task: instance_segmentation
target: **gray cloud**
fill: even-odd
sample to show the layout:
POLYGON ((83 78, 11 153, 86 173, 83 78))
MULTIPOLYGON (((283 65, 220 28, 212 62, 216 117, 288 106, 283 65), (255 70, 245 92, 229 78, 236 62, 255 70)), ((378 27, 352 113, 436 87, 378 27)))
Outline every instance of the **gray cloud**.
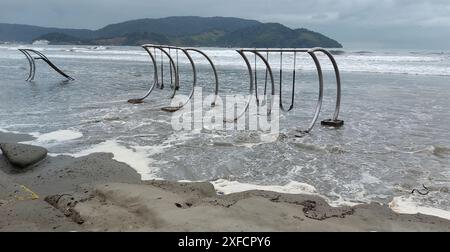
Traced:
POLYGON ((322 32, 349 45, 396 47, 404 48, 413 47, 436 49, 450 48, 450 1, 444 0, 427 0, 421 1, 399 0, 247 0, 150 0, 82 0, 72 1, 50 0, 0 0, 0 22, 31 24, 58 27, 85 28, 96 29, 108 24, 133 19, 148 17, 160 17, 182 15, 217 16, 229 16, 255 19, 265 22, 279 22, 293 28, 303 27, 322 32))

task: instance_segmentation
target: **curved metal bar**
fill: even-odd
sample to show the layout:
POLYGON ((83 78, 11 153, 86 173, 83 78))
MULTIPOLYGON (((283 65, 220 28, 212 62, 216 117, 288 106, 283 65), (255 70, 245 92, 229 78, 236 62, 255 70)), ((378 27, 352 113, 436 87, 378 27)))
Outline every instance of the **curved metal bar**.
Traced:
POLYGON ((241 56, 244 60, 247 66, 247 67, 249 74, 250 80, 249 97, 247 100, 246 104, 243 111, 238 115, 231 121, 224 118, 224 122, 235 122, 246 113, 247 109, 248 110, 253 97, 253 86, 254 88, 253 79, 253 75, 251 65, 249 60, 246 56, 243 50, 236 50, 241 56))
POLYGON ((337 93, 336 98, 336 103, 335 110, 332 121, 336 121, 340 120, 338 119, 340 111, 341 97, 341 81, 340 72, 336 61, 334 57, 329 51, 322 48, 313 48, 309 51, 313 53, 317 52, 321 52, 327 56, 330 60, 333 66, 335 72, 336 82, 337 93))
MULTIPOLYGON (((260 102, 258 92, 258 87, 257 89, 258 83, 257 75, 258 77, 257 70, 257 56, 255 53, 254 58, 254 83, 255 89, 254 87, 255 92, 256 104, 259 108, 260 104, 260 102)), ((255 49, 256 51, 256 48, 255 49)))
MULTIPOLYGON (((179 88, 179 74, 176 69, 176 66, 173 59, 169 53, 166 50, 165 51, 163 46, 158 46, 144 45, 148 47, 153 47, 160 50, 162 52, 167 56, 170 62, 170 67, 174 69, 173 70, 175 74, 175 86, 173 90, 174 90, 171 96, 170 97, 171 99, 175 97, 176 93, 179 88)), ((162 80, 164 76, 161 76, 161 78, 162 80)))
MULTIPOLYGON (((160 61, 161 76, 160 89, 164 89, 164 60, 163 53, 164 52, 160 51, 160 59, 161 63, 160 61)), ((169 68, 172 69, 170 65, 170 62, 169 64, 169 68)))
POLYGON ((319 78, 319 93, 318 100, 316 105, 315 114, 310 124, 306 130, 300 132, 308 133, 314 128, 315 124, 317 121, 321 110, 323 99, 323 74, 321 66, 319 61, 316 55, 312 52, 308 52, 308 53, 313 59, 316 66, 319 78))
POLYGON ((283 67, 283 62, 282 53, 284 52, 281 52, 280 55, 280 72, 279 77, 280 75, 279 86, 280 90, 279 99, 280 109, 285 112, 289 112, 294 108, 295 94, 295 84, 293 84, 292 88, 291 103, 288 109, 284 108, 282 98, 282 86, 283 82, 282 81, 283 67))
MULTIPOLYGON (((174 112, 180 109, 186 105, 192 98, 195 91, 197 75, 196 77, 196 71, 195 64, 192 58, 188 52, 184 49, 179 47, 158 45, 146 44, 142 46, 147 52, 150 56, 152 60, 154 67, 154 82, 151 88, 143 98, 139 99, 132 99, 128 101, 131 103, 141 103, 144 98, 148 97, 155 87, 155 86, 159 86, 158 73, 156 58, 152 54, 148 48, 158 49, 161 53, 161 57, 164 53, 168 58, 170 63, 171 77, 171 84, 172 82, 172 76, 175 75, 175 87, 172 89, 174 90, 170 98, 173 99, 180 87, 179 82, 179 74, 178 61, 176 65, 170 53, 169 53, 164 49, 173 49, 177 50, 177 56, 180 49, 187 57, 191 64, 193 72, 193 84, 192 89, 186 102, 179 106, 173 107, 163 107, 162 110, 169 112, 174 112)), ((164 77, 162 74, 161 78, 163 79, 164 77)), ((161 87, 162 90, 162 84, 161 87)))
MULTIPOLYGON (((261 58, 265 64, 272 84, 272 95, 276 95, 274 93, 275 87, 273 73, 272 69, 268 61, 261 55, 260 51, 267 52, 279 52, 283 51, 294 52, 304 52, 309 54, 312 58, 315 64, 317 71, 319 79, 319 94, 318 99, 316 104, 314 116, 309 125, 305 130, 299 130, 300 132, 305 133, 309 133, 314 127, 319 117, 323 101, 323 87, 324 85, 322 68, 318 59, 316 55, 312 52, 308 52, 308 50, 304 49, 295 50, 293 49, 284 50, 284 49, 279 50, 275 49, 262 50, 256 49, 244 49, 240 50, 243 55, 245 51, 257 54, 261 58)), ((252 72, 251 66, 247 58, 250 75, 252 72)), ((282 106, 280 98, 280 109, 282 106)), ((290 110, 285 110, 286 112, 290 110)), ((281 96, 281 89, 280 94, 281 96)), ((253 85, 253 83, 250 84, 253 85)), ((253 76, 252 79, 253 81, 253 76)))
MULTIPOLYGON (((173 74, 172 67, 169 68, 170 78, 170 87, 173 88, 174 88, 173 83, 173 74)), ((171 57, 171 48, 169 48, 169 52, 168 52, 171 57)))
POLYGON ((32 69, 32 62, 33 62, 30 58, 28 54, 21 49, 18 49, 19 51, 25 55, 29 64, 29 74, 27 79, 25 80, 28 81, 29 81, 30 77, 31 79, 32 69))
MULTIPOLYGON (((156 48, 153 47, 153 53, 155 60, 155 65, 158 66, 158 61, 157 63, 158 57, 158 56, 156 52, 156 48)), ((158 81, 156 84, 156 87, 159 89, 163 89, 163 86, 161 86, 159 80, 158 81)), ((144 46, 140 46, 143 47, 146 51, 148 48, 144 46)), ((158 76, 158 72, 156 72, 156 76, 158 76)), ((161 54, 163 53, 161 52, 160 52, 161 54)))
MULTIPOLYGON (((257 50, 252 50, 254 51, 249 51, 257 56, 262 60, 266 67, 266 71, 268 72, 268 76, 270 77, 272 92, 271 91, 272 98, 275 94, 275 85, 273 73, 272 69, 269 63, 257 50)), ((271 103, 268 107, 269 111, 268 110, 268 115, 272 114, 271 113, 272 105, 271 103)), ((258 88, 256 82, 255 83, 255 91, 258 88)), ((266 92, 265 90, 264 95, 265 96, 266 96, 266 92)), ((256 91, 255 93, 255 97, 257 95, 256 91)), ((258 99, 260 98, 256 97, 257 100, 260 100, 258 99)), ((264 101, 266 101, 266 97, 264 99, 264 101)))
POLYGON ((47 63, 50 67, 58 73, 63 76, 69 80, 73 80, 75 79, 71 77, 65 73, 50 61, 45 55, 38 51, 31 49, 24 49, 24 50, 32 52, 39 56, 40 57, 36 59, 41 59, 47 63))
POLYGON ((205 58, 206 58, 210 65, 213 71, 215 79, 215 89, 214 93, 215 95, 214 100, 211 104, 211 106, 215 106, 218 97, 219 89, 219 83, 218 74, 215 66, 213 62, 208 55, 206 55, 203 51, 193 48, 185 48, 184 50, 188 51, 192 51, 196 52, 200 54, 205 58))
MULTIPOLYGON (((190 55, 185 49, 178 48, 175 50, 181 50, 187 57, 190 62, 192 68, 193 74, 193 85, 190 93, 188 98, 182 105, 174 107, 163 107, 162 110, 164 111, 171 112, 175 112, 179 110, 189 103, 193 96, 195 91, 197 79, 195 63, 190 55)), ((176 82, 177 80, 177 76, 179 75, 178 71, 174 67, 176 82)), ((177 88, 174 89, 177 90, 177 88)))
POLYGON ((30 57, 32 60, 32 64, 33 62, 32 67, 32 75, 30 80, 29 78, 29 81, 33 81, 35 77, 36 73, 36 64, 33 57, 27 52, 27 53, 30 57))
MULTIPOLYGON (((265 80, 264 84, 265 82, 264 89, 264 95, 268 94, 267 93, 267 89, 268 75, 268 70, 266 67, 265 76, 265 80)), ((269 53, 267 50, 266 55, 266 59, 268 63, 269 61, 269 53)))
POLYGON ((145 99, 151 94, 154 89, 158 84, 159 83, 158 78, 158 72, 156 59, 155 57, 148 48, 144 47, 143 48, 149 55, 153 64, 154 72, 154 80, 152 85, 145 95, 143 97, 135 99, 131 99, 127 101, 130 103, 134 103, 132 104, 141 103, 142 103, 144 99, 145 99))
POLYGON ((29 75, 26 81, 32 81, 30 80, 34 79, 35 68, 35 64, 34 59, 28 52, 22 49, 17 49, 25 55, 29 63, 29 75))
MULTIPOLYGON (((283 48, 275 49, 268 48, 266 49, 256 49, 257 51, 261 53, 262 52, 293 52, 298 52, 296 53, 302 52, 306 53, 307 52, 311 49, 309 48, 305 48, 287 49, 283 48)), ((240 49, 243 51, 247 51, 256 50, 253 48, 247 48, 243 49, 240 49)))

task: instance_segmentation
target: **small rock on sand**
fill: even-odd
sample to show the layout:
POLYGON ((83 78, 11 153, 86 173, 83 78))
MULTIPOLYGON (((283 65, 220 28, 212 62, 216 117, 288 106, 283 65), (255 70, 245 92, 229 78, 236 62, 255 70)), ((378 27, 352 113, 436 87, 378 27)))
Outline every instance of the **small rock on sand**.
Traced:
POLYGON ((0 149, 2 150, 3 154, 10 164, 16 167, 21 168, 25 168, 38 162, 44 159, 47 155, 47 150, 42 147, 22 144, 12 143, 0 143, 0 149))

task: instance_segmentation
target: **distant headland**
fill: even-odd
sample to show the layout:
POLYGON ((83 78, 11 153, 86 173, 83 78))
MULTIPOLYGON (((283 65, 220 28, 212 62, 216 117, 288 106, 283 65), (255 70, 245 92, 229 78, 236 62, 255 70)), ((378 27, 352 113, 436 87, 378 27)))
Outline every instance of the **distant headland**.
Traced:
POLYGON ((44 40, 56 45, 72 44, 79 45, 84 44, 94 45, 133 46, 147 43, 168 44, 183 46, 239 47, 276 47, 293 48, 310 47, 343 48, 339 42, 319 33, 302 28, 298 29, 291 29, 279 23, 264 23, 254 20, 225 17, 207 17, 182 16, 153 19, 139 19, 108 25, 98 30, 51 28, 27 25, 0 23, 0 41, 8 42, 31 43, 35 41, 44 40))

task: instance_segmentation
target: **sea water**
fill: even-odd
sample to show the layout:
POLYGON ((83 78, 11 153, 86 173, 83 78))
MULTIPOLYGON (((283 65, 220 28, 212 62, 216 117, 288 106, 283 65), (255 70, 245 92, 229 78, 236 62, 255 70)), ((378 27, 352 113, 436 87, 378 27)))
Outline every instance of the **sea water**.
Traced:
MULTIPOLYGON (((166 90, 156 89, 143 104, 131 105, 126 100, 143 96, 153 82, 153 70, 149 57, 143 49, 134 47, 56 46, 40 45, 0 45, 0 130, 27 133, 37 138, 29 143, 47 147, 52 155, 65 154, 81 156, 94 152, 113 152, 116 160, 127 163, 141 174, 143 179, 163 179, 213 182, 219 192, 228 193, 257 188, 284 192, 321 194, 333 203, 346 202, 358 203, 369 202, 390 203, 394 210, 407 213, 424 212, 446 217, 450 208, 450 52, 405 51, 399 52, 386 50, 368 51, 343 50, 336 54, 342 77, 342 104, 340 118, 346 121, 342 129, 329 129, 317 125, 310 134, 298 139, 290 133, 293 129, 306 128, 313 115, 318 93, 318 79, 313 62, 308 55, 297 55, 297 74, 294 110, 280 115, 280 132, 286 136, 274 141, 262 141, 259 133, 250 131, 175 131, 171 124, 171 114, 159 109, 170 104, 170 85, 168 60, 164 59, 166 90), (37 72, 34 82, 24 82, 28 75, 28 61, 17 49, 30 47, 46 54, 53 62, 76 80, 69 83, 42 62, 37 61, 37 72), (422 184, 431 190, 428 195, 411 195, 412 189, 422 189, 422 184)), ((220 82, 220 94, 247 94, 249 90, 249 77, 244 61, 233 49, 203 48, 216 64, 220 82)), ((321 120, 330 118, 333 114, 336 92, 332 65, 324 57, 320 56, 324 71, 325 93, 321 120)), ((214 91, 214 78, 207 62, 200 55, 192 54, 196 63, 198 84, 206 96, 214 91)), ((180 93, 188 94, 192 84, 192 72, 187 58, 180 52, 178 56, 180 72, 180 93)), ((288 106, 292 82, 293 56, 285 54, 282 67, 284 71, 283 91, 284 103, 288 106)), ((279 55, 269 55, 278 91, 279 55)), ((259 94, 265 83, 265 73, 262 63, 257 62, 259 94)), ((157 54, 158 64, 162 61, 157 54)))

